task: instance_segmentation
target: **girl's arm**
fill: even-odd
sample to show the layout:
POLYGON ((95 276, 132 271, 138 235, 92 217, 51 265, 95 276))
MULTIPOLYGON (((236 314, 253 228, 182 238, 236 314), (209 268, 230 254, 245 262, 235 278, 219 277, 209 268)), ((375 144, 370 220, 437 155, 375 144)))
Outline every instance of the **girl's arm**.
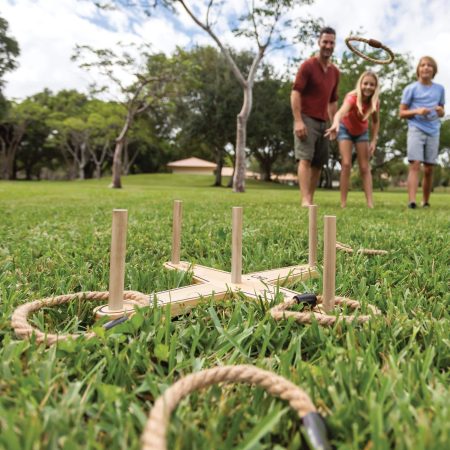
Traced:
POLYGON ((350 110, 351 108, 351 104, 344 100, 344 102, 341 107, 336 113, 334 116, 333 122, 330 128, 326 130, 324 135, 325 137, 329 137, 330 141, 336 139, 337 134, 339 130, 339 125, 341 118, 347 114, 350 110))
POLYGON ((378 136, 380 125, 379 111, 376 111, 372 113, 371 122, 371 128, 370 132, 371 140, 369 146, 370 157, 371 156, 373 156, 375 152, 376 148, 376 144, 378 139, 378 136))

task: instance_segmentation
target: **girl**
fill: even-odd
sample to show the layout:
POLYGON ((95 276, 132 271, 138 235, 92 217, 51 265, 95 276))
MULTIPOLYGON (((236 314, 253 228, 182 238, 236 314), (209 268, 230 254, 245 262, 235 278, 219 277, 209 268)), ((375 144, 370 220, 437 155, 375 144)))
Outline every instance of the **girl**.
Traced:
POLYGON ((332 140, 337 137, 341 159, 340 189, 341 193, 341 207, 345 208, 346 206, 350 175, 352 164, 352 149, 355 144, 358 163, 368 208, 373 208, 372 189, 372 177, 369 162, 375 151, 379 127, 379 83, 377 75, 370 71, 366 71, 359 77, 355 90, 348 93, 345 98, 343 104, 334 117, 332 125, 324 135, 332 140), (369 117, 371 120, 370 143, 368 129, 369 117))

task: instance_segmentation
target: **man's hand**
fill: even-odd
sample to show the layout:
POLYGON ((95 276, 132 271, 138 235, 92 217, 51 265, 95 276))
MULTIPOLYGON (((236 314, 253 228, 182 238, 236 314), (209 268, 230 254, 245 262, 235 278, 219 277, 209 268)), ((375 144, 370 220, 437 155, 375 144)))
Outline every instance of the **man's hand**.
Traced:
POLYGON ((306 138, 308 133, 307 130, 305 123, 301 120, 297 120, 299 121, 295 121, 294 128, 295 133, 297 137, 301 140, 307 139, 306 138))

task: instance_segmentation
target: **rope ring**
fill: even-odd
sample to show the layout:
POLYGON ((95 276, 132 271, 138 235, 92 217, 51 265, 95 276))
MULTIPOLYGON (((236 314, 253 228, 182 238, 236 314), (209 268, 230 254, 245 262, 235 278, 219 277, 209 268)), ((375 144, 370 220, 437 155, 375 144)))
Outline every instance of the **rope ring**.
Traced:
MULTIPOLYGON (((297 323, 311 324, 314 319, 322 326, 333 326, 337 321, 342 320, 348 323, 352 323, 355 321, 358 323, 364 323, 370 320, 375 315, 381 315, 381 311, 373 305, 368 304, 371 314, 367 315, 351 316, 340 314, 336 316, 326 314, 316 307, 310 312, 301 312, 291 311, 288 309, 298 303, 294 298, 277 305, 270 309, 270 313, 273 319, 278 321, 287 319, 292 316, 297 323)), ((344 297, 335 297, 335 304, 338 305, 347 306, 353 310, 357 310, 361 308, 361 302, 344 297)), ((317 301, 319 304, 323 302, 323 296, 317 296, 317 301)))
POLYGON ((352 36, 345 38, 345 43, 350 50, 357 55, 366 60, 372 62, 376 64, 388 64, 394 61, 394 54, 391 49, 384 45, 380 42, 376 40, 372 39, 366 39, 361 37, 352 36), (372 58, 369 56, 363 53, 352 45, 350 41, 356 41, 365 43, 374 48, 380 49, 381 48, 388 54, 388 58, 383 60, 379 59, 372 58))
POLYGON ((315 413, 316 409, 307 393, 290 381, 271 372, 249 365, 238 365, 234 366, 224 366, 200 371, 182 378, 167 389, 155 402, 146 424, 141 438, 142 444, 142 450, 166 450, 167 446, 166 437, 171 414, 181 400, 194 391, 222 382, 229 383, 245 383, 262 387, 271 395, 288 401, 291 408, 295 410, 300 418, 310 413, 315 413))
POLYGON ((369 249, 362 249, 364 248, 359 249, 355 252, 355 250, 348 245, 336 241, 336 249, 339 250, 343 251, 347 253, 357 253, 361 254, 374 255, 385 255, 389 253, 389 252, 385 250, 369 249))
MULTIPOLYGON (((54 334, 43 332, 36 328, 32 327, 28 321, 28 317, 31 313, 39 310, 45 307, 49 307, 56 306, 67 303, 73 300, 82 300, 93 301, 97 300, 108 301, 109 291, 98 292, 94 291, 92 292, 84 292, 53 297, 49 297, 41 300, 36 300, 19 306, 13 313, 11 320, 11 325, 15 332, 16 336, 22 339, 29 339, 32 335, 36 335, 36 342, 41 343, 45 342, 48 347, 60 341, 65 340, 69 338, 76 339, 83 336, 87 339, 91 339, 97 335, 93 332, 74 334, 54 334)), ((148 296, 136 291, 124 291, 124 299, 133 304, 140 306, 141 302, 145 302, 148 296)))

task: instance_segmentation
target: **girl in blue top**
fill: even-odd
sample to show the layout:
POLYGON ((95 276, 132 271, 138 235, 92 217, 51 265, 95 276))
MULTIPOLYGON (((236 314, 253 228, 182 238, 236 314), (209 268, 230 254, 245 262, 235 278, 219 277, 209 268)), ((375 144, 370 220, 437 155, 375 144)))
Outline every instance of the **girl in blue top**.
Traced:
POLYGON ((419 61, 416 71, 418 81, 407 86, 403 93, 400 106, 400 117, 408 120, 407 153, 409 164, 408 184, 409 208, 416 208, 416 196, 418 185, 421 163, 424 167, 424 174, 422 182, 423 192, 422 206, 429 207, 429 202, 432 186, 432 177, 433 167, 436 163, 439 149, 440 118, 444 116, 445 91, 443 86, 432 81, 437 72, 437 63, 432 57, 424 56, 419 61))

